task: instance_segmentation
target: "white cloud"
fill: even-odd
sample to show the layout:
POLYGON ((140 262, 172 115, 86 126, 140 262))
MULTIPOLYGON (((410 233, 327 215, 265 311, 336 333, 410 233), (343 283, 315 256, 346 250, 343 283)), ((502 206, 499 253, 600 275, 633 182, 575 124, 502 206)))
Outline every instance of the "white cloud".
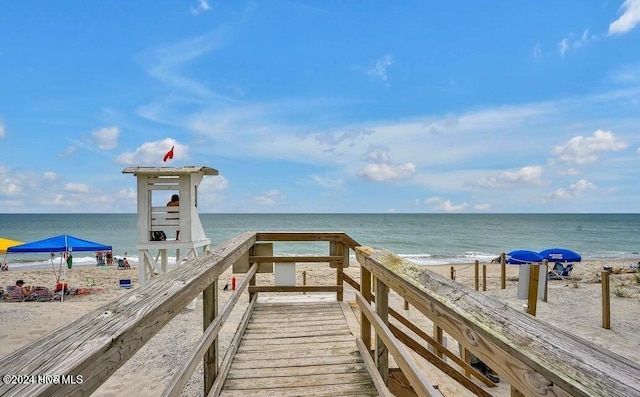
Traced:
POLYGON ((367 165, 357 173, 357 176, 365 180, 379 182, 406 180, 411 178, 416 173, 416 166, 411 163, 405 163, 396 165, 384 164, 369 164, 367 165))
POLYGON ((627 33, 640 23, 640 0, 625 0, 619 9, 623 10, 622 15, 616 20, 609 25, 609 35, 614 35, 627 33))
POLYGON ((569 163, 582 164, 592 163, 598 160, 600 153, 618 151, 624 150, 628 145, 616 137, 609 131, 597 130, 591 137, 577 136, 571 139, 564 145, 558 146, 553 149, 553 154, 556 155, 558 160, 569 163))
POLYGON ((556 190, 547 196, 547 200, 573 200, 582 197, 586 191, 594 190, 598 189, 596 185, 590 182, 585 179, 580 179, 577 183, 571 184, 569 188, 565 189, 564 188, 560 188, 556 190))
POLYGON ((66 192, 74 194, 87 193, 91 192, 90 191, 89 187, 85 184, 68 182, 69 183, 66 183, 63 189, 66 192))
POLYGON ((541 182, 540 178, 544 168, 540 166, 527 166, 515 171, 507 171, 501 172, 493 176, 479 179, 476 183, 472 183, 471 186, 489 189, 497 188, 510 187, 516 185, 522 185, 524 186, 534 184, 540 184, 541 182))
POLYGON ((461 204, 455 205, 449 200, 446 200, 439 197, 432 197, 425 200, 425 204, 433 209, 441 210, 447 212, 459 212, 464 210, 470 206, 466 202, 461 204))
POLYGON ((401 164, 392 164, 388 148, 380 146, 369 148, 369 152, 365 154, 365 159, 371 162, 355 174, 360 178, 369 181, 381 182, 407 180, 411 178, 416 172, 416 168, 415 164, 409 162, 401 164))
POLYGON ((174 146, 174 156, 172 160, 168 160, 166 164, 177 161, 184 160, 189 158, 189 147, 180 143, 170 137, 160 141, 147 142, 138 147, 134 153, 128 152, 122 154, 115 159, 118 164, 148 166, 164 166, 163 159, 166 153, 174 146))
POLYGON ((393 64, 393 58, 391 55, 387 54, 377 60, 374 66, 366 72, 369 76, 377 77, 386 82, 388 79, 387 73, 387 69, 393 64))
POLYGON ((254 196, 254 201, 258 204, 267 206, 271 206, 276 205, 282 202, 284 198, 280 191, 276 189, 272 189, 260 195, 254 196))
POLYGON ((593 41, 598 40, 598 36, 594 34, 590 34, 588 29, 585 29, 581 35, 576 37, 574 34, 570 34, 569 37, 562 39, 558 45, 559 52, 563 56, 570 50, 576 50, 582 47, 587 45, 593 41))
POLYGON ((4 138, 6 135, 6 128, 4 123, 2 119, 0 119, 0 138, 4 138))
POLYGON ((106 127, 96 130, 92 132, 92 136, 97 145, 99 149, 104 150, 110 150, 115 148, 118 144, 118 136, 120 132, 120 128, 112 126, 114 127, 106 127))
POLYGON ((197 6, 191 6, 190 9, 190 13, 193 15, 198 15, 203 12, 209 11, 211 8, 207 1, 208 0, 198 0, 197 2, 197 6))

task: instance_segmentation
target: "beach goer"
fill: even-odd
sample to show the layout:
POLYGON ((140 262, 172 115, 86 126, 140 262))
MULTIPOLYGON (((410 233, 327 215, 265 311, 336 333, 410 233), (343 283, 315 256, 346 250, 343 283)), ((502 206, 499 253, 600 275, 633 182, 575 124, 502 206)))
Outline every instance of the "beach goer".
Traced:
POLYGON ((113 264, 113 256, 112 251, 107 251, 106 256, 106 264, 109 266, 113 264))
POLYGON ((123 264, 125 269, 130 269, 130 265, 126 257, 123 257, 123 264))
MULTIPOLYGON (((180 205, 179 200, 179 195, 177 194, 172 194, 171 199, 167 204, 168 207, 176 207, 180 205)), ((177 230, 176 233, 176 240, 179 240, 179 230, 177 230)), ((175 213, 179 213, 179 211, 168 211, 169 214, 175 213)), ((178 218, 167 218, 170 219, 180 219, 178 218)))
POLYGON ((25 297, 30 295, 32 287, 25 285, 25 284, 24 280, 20 280, 22 279, 16 281, 16 286, 20 287, 22 294, 25 297))
POLYGON ((7 271, 9 270, 9 266, 8 265, 6 262, 4 262, 1 267, 1 271, 7 271))

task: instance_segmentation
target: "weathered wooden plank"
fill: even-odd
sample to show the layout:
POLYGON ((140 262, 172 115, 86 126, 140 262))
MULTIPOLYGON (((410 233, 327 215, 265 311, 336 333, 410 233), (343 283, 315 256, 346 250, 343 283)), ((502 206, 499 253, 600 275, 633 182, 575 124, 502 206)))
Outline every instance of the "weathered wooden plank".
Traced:
MULTIPOLYGON (((329 375, 339 373, 367 373, 366 365, 359 363, 351 363, 349 364, 314 365, 295 367, 288 367, 286 370, 286 376, 295 376, 316 374, 329 375)), ((254 369, 241 369, 230 371, 226 379, 240 379, 266 377, 275 377, 282 376, 283 372, 282 368, 273 367, 268 368, 254 369)))
POLYGON ((345 331, 344 321, 342 324, 330 323, 311 323, 307 324, 294 322, 291 325, 284 329, 282 327, 274 326, 264 326, 247 328, 246 334, 252 334, 252 335, 264 333, 275 335, 282 335, 284 336, 306 332, 316 332, 320 326, 323 331, 338 331, 336 330, 345 331))
POLYGON ((267 262, 290 263, 335 263, 343 261, 343 256, 249 256, 249 263, 262 262, 267 262))
POLYGON ((340 313, 340 310, 333 305, 333 303, 326 303, 322 302, 314 303, 296 303, 288 305, 283 305, 279 303, 261 303, 259 307, 256 309, 255 318, 261 318, 263 311, 264 313, 275 312, 280 314, 287 313, 315 313, 313 312, 322 313, 340 313))
POLYGON ((258 396, 265 397, 287 397, 291 396, 308 397, 334 397, 339 396, 343 397, 352 396, 376 396, 378 395, 373 385, 357 384, 350 385, 344 384, 342 385, 325 385, 319 386, 297 387, 282 388, 266 390, 223 390, 219 397, 254 397, 258 396))
POLYGON ((339 356, 313 357, 314 358, 302 358, 265 360, 256 360, 234 361, 231 366, 232 370, 237 369, 266 368, 281 368, 300 367, 312 365, 330 365, 356 363, 363 363, 362 357, 359 355, 339 356))
MULTIPOLYGON (((291 329, 307 327, 314 326, 312 327, 340 326, 344 325, 344 319, 342 319, 342 324, 340 323, 340 319, 323 320, 317 318, 309 317, 307 322, 293 320, 287 325, 287 329, 291 329)), ((265 322, 260 323, 255 323, 249 324, 248 329, 258 332, 262 330, 271 331, 275 329, 282 329, 283 322, 275 322, 270 324, 265 322)))
POLYGON ((317 231, 261 231, 256 234, 257 241, 335 241, 341 241, 344 239, 345 233, 340 231, 336 232, 328 231, 329 232, 317 231))
POLYGON ((320 348, 301 350, 280 350, 268 351, 269 355, 263 354, 259 355, 254 352, 236 352, 235 361, 252 361, 278 359, 309 358, 314 358, 338 355, 357 355, 358 351, 354 343, 352 346, 332 349, 320 348))
POLYGON ((473 290, 416 265, 388 252, 359 247, 356 251, 356 256, 361 265, 383 281, 415 307, 486 363, 520 391, 531 396, 555 395, 560 396, 582 396, 605 397, 640 395, 640 365, 567 332, 540 321, 533 317, 473 290))
MULTIPOLYGON (((332 335, 339 335, 350 334, 349 330, 336 330, 331 332, 319 330, 308 330, 310 331, 291 333, 287 333, 286 336, 290 338, 304 338, 313 336, 332 335)), ((259 333, 245 333, 245 339, 261 339, 263 340, 275 338, 269 334, 259 333)))
MULTIPOLYGON (((286 345, 286 346, 299 344, 312 343, 341 342, 351 342, 353 339, 352 335, 345 334, 343 335, 325 335, 300 338, 291 338, 271 339, 268 344, 272 347, 282 345, 286 345)), ((264 341, 259 339, 254 339, 252 340, 243 340, 240 346, 241 349, 245 349, 248 351, 254 349, 259 349, 264 346, 264 341)))
MULTIPOLYGON (((242 346, 238 348, 238 353, 256 353, 258 356, 262 352, 266 353, 278 351, 287 351, 305 349, 311 350, 318 349, 325 349, 329 350, 343 348, 353 348, 353 340, 346 340, 340 341, 328 340, 330 341, 316 342, 308 342, 293 344, 263 344, 261 350, 259 346, 242 346)), ((297 338, 306 340, 308 338, 297 338)))
POLYGON ((259 292, 271 292, 269 293, 278 292, 342 292, 344 286, 336 285, 309 285, 305 286, 253 286, 249 287, 249 291, 254 293, 259 292))
POLYGON ((170 272, 154 278, 144 285, 69 324, 10 354, 0 361, 0 374, 65 374, 82 375, 84 380, 81 385, 58 384, 0 385, 0 395, 12 396, 19 395, 41 395, 82 396, 91 394, 154 335, 235 261, 241 255, 255 243, 255 233, 245 233, 220 245, 213 250, 191 260, 170 272))
POLYGON ((266 324, 271 324, 278 325, 287 324, 292 322, 307 321, 311 322, 312 321, 317 324, 326 323, 332 323, 338 321, 343 321, 343 316, 335 315, 332 313, 323 315, 319 319, 316 314, 312 313, 289 313, 291 314, 283 313, 271 318, 267 317, 253 318, 250 323, 253 326, 260 326, 266 324))
POLYGON ((371 380, 367 372, 364 371, 359 373, 340 373, 327 376, 324 374, 315 374, 291 376, 281 376, 261 378, 237 379, 226 379, 224 387, 225 390, 259 390, 298 386, 298 387, 317 386, 324 386, 344 384, 371 384, 371 380))

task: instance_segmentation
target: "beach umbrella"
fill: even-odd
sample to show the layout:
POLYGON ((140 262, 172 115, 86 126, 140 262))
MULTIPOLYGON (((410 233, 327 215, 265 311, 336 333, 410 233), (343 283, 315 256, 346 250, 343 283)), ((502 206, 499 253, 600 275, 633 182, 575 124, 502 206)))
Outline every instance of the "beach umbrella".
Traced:
POLYGON ((539 255, 550 262, 565 262, 563 263, 572 262, 581 262, 581 255, 571 250, 562 248, 550 248, 539 252, 539 255))
POLYGON ((517 264, 517 265, 529 263, 538 263, 543 261, 543 259, 537 252, 529 250, 515 250, 507 253, 506 263, 509 264, 517 264))
POLYGON ((0 253, 6 253, 8 248, 17 245, 23 244, 23 242, 9 239, 1 238, 0 239, 0 253))

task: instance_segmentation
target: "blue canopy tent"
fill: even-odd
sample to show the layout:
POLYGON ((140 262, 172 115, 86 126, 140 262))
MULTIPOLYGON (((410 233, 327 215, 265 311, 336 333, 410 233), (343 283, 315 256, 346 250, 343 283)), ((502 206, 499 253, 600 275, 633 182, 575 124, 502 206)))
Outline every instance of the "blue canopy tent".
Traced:
POLYGON ((550 262, 562 263, 575 262, 581 262, 581 255, 571 250, 562 248, 551 248, 539 252, 539 255, 550 262))
MULTIPOLYGON (((69 235, 60 235, 54 237, 18 245, 12 246, 7 249, 7 253, 52 253, 52 267, 53 265, 53 257, 55 253, 64 253, 66 264, 70 270, 72 266, 72 251, 84 252, 89 251, 111 251, 112 247, 107 245, 82 239, 69 235)), ((62 272, 62 258, 61 256, 60 270, 56 282, 60 282, 60 276, 62 272)), ((65 269, 65 277, 66 275, 66 267, 65 269)))
POLYGON ((515 250, 507 253, 506 264, 515 264, 517 265, 531 263, 538 263, 543 261, 543 259, 537 252, 529 250, 515 250))
POLYGON ((77 238, 70 235, 60 235, 46 239, 9 247, 7 250, 8 253, 41 253, 45 252, 50 253, 57 253, 77 251, 108 251, 112 250, 112 247, 107 245, 77 238))

